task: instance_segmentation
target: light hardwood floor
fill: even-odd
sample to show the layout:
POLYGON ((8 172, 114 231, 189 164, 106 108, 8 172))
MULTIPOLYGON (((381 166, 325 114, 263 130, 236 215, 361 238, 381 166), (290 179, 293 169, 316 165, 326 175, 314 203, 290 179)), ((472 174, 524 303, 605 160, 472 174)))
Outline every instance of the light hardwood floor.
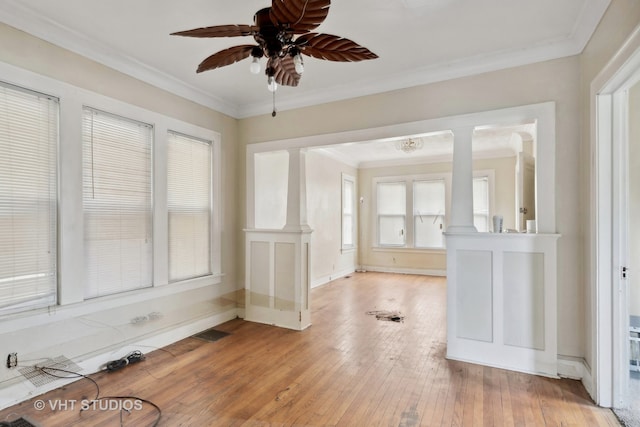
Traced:
MULTIPOLYGON (((189 337, 164 349, 148 353, 146 360, 114 373, 100 373, 90 376, 100 385, 100 396, 134 395, 152 401, 163 410, 159 426, 390 426, 398 427, 437 426, 618 426, 618 421, 610 410, 596 407, 579 381, 557 380, 446 360, 446 283, 444 278, 376 273, 358 273, 349 278, 340 279, 312 291, 313 325, 301 333, 235 319, 216 328, 232 334, 212 343, 189 337), (403 323, 381 321, 365 313, 371 310, 399 310, 406 316, 403 323)), ((36 399, 47 401, 93 399, 97 387, 87 380, 80 381, 0 412, 0 421, 23 414, 45 426, 152 426, 157 414, 148 403, 130 413, 116 410, 34 410, 36 399)))

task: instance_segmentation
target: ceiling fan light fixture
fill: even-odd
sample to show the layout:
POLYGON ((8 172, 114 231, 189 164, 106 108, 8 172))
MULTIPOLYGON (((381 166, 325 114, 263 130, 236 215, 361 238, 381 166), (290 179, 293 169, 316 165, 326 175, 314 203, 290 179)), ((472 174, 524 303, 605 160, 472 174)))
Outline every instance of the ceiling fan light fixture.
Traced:
POLYGON ((293 61, 295 68, 296 73, 301 74, 304 72, 304 68, 303 59, 300 53, 296 53, 293 57, 293 61))
POLYGON ((249 68, 251 73, 254 74, 259 74, 261 69, 260 62, 258 57, 253 57, 252 61, 249 68))
POLYGON ((278 86, 278 85, 275 80, 274 76, 269 76, 268 79, 268 83, 267 87, 270 92, 274 92, 277 90, 278 86))

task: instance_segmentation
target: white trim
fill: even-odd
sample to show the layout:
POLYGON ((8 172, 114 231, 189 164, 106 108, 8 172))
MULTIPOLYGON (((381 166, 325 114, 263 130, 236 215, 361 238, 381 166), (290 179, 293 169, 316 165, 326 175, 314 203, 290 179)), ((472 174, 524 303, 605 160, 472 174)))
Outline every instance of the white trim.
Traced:
POLYGON ((408 268, 386 267, 376 266, 362 265, 356 272, 373 272, 390 273, 403 274, 420 275, 429 276, 446 277, 446 270, 434 269, 420 269, 408 268))
MULTIPOLYGON (((346 84, 300 94, 292 99, 282 99, 278 101, 278 110, 282 111, 391 91, 413 87, 526 65, 580 54, 586 45, 609 5, 611 0, 595 0, 590 2, 585 2, 572 32, 565 36, 544 41, 528 48, 507 50, 479 55, 457 61, 450 61, 386 76, 384 79, 377 78, 363 79, 356 85, 346 84)), ((262 115, 267 111, 271 111, 272 104, 263 102, 241 107, 240 118, 262 115)))
POLYGON ((424 120, 372 128, 270 141, 248 144, 246 148, 246 171, 247 193, 246 206, 247 228, 253 228, 255 223, 254 188, 254 154, 296 148, 310 148, 328 146, 346 143, 393 139, 404 136, 435 132, 469 126, 485 125, 489 123, 496 125, 522 123, 529 123, 533 117, 538 119, 538 144, 536 144, 536 188, 542 188, 546 191, 538 191, 536 195, 536 215, 539 233, 556 233, 555 168, 556 119, 555 102, 542 103, 424 120))
MULTIPOLYGON (((140 350, 143 354, 164 347, 207 329, 231 320, 237 317, 237 309, 233 309, 174 328, 148 338, 143 338, 133 343, 120 343, 107 351, 84 360, 73 360, 83 370, 79 373, 86 375, 100 371, 107 362, 118 358, 134 350, 140 350)), ((21 376, 9 381, 16 381, 16 382, 0 388, 0 410, 21 402, 82 379, 78 378, 55 381, 41 387, 36 387, 21 376)))
POLYGON ((34 36, 95 61, 118 71, 169 92, 231 116, 235 118, 240 118, 240 111, 238 106, 200 88, 190 85, 175 77, 125 54, 83 34, 63 26, 47 17, 14 0, 5 0, 0 10, 0 21, 26 32, 34 36))
POLYGON ((568 356, 558 355, 558 375, 563 378, 567 378, 577 380, 581 380, 584 378, 585 372, 587 369, 585 360, 582 358, 568 356))
POLYGON ((332 281, 343 278, 350 275, 355 273, 355 268, 349 268, 330 275, 327 275, 316 278, 311 281, 311 289, 322 286, 331 282, 332 281))
POLYGON ((618 262, 619 244, 616 237, 618 220, 614 218, 614 210, 618 210, 617 201, 618 197, 611 193, 620 186, 616 182, 619 177, 613 163, 620 153, 619 147, 614 146, 616 127, 625 126, 614 118, 621 114, 620 99, 615 94, 626 90, 639 80, 640 64, 640 25, 631 34, 609 62, 592 81, 590 88, 590 151, 593 171, 591 175, 590 188, 592 195, 590 209, 590 241, 591 253, 590 286, 592 295, 591 318, 596 319, 592 352, 594 360, 592 396, 598 405, 608 407, 615 406, 620 398, 619 374, 615 370, 620 365, 618 352, 622 350, 615 347, 620 337, 613 337, 615 329, 619 327, 620 305, 619 292, 615 290, 619 284, 618 270, 614 262, 618 262))
POLYGON ((345 253, 349 251, 355 251, 357 244, 358 216, 359 207, 357 202, 358 188, 357 181, 355 177, 349 174, 343 172, 341 175, 341 226, 340 233, 341 253, 345 253), (352 185, 352 194, 351 207, 352 211, 351 215, 352 219, 352 231, 351 239, 353 243, 350 245, 344 245, 344 219, 345 183, 349 181, 352 185))
MULTIPOLYGON (((531 47, 511 49, 476 56, 456 61, 449 61, 395 74, 382 79, 378 77, 363 80, 357 85, 345 84, 293 96, 279 101, 278 109, 282 111, 438 82, 575 55, 581 53, 611 0, 595 0, 585 3, 570 34, 542 41, 531 47)), ((63 26, 14 0, 5 0, 0 12, 0 20, 14 27, 167 91, 229 115, 235 118, 245 118, 264 114, 273 107, 270 103, 263 102, 246 105, 239 105, 193 86, 91 38, 63 26)))

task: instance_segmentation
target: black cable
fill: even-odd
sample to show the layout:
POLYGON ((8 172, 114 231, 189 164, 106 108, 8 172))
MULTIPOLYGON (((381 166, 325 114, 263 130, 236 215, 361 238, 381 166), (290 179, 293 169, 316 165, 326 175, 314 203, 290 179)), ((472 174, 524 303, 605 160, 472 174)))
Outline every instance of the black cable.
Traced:
MULTIPOLYGON (((40 367, 36 365, 34 368, 47 375, 63 379, 74 378, 84 378, 92 382, 96 387, 96 396, 94 401, 110 399, 134 399, 152 406, 158 411, 158 416, 151 426, 152 427, 156 427, 161 419, 162 413, 161 408, 152 401, 135 396, 106 396, 100 397, 100 388, 97 382, 92 378, 86 375, 79 373, 59 368, 51 367, 40 367), (46 371, 48 370, 52 370, 74 375, 74 377, 62 376, 56 375, 46 371)), ((131 359, 136 361, 127 363, 133 363, 144 360, 144 356, 140 351, 135 351, 128 354, 124 359, 132 358, 131 359)), ((122 425, 122 408, 120 412, 121 424, 122 425)))
MULTIPOLYGON (((162 414, 161 408, 153 402, 149 400, 140 398, 136 396, 104 396, 95 400, 118 399, 131 399, 146 403, 152 406, 157 410, 158 414, 157 418, 151 426, 152 427, 156 427, 159 422, 161 418, 162 414)), ((120 412, 122 413, 122 409, 120 412)), ((122 424, 122 419, 121 422, 122 424)))
POLYGON ((122 358, 107 363, 105 368, 108 372, 112 372, 120 369, 130 364, 136 363, 145 360, 144 354, 138 350, 134 350, 136 351, 131 352, 122 358))
POLYGON ((34 368, 47 375, 54 377, 63 379, 74 378, 82 378, 86 379, 90 381, 95 385, 96 389, 96 395, 95 400, 97 400, 99 396, 100 392, 100 388, 97 382, 92 378, 86 375, 71 371, 59 368, 51 367, 40 367, 36 365, 34 368), (75 375, 75 377, 61 376, 52 374, 51 372, 47 372, 47 370, 52 370, 62 372, 69 374, 75 375))

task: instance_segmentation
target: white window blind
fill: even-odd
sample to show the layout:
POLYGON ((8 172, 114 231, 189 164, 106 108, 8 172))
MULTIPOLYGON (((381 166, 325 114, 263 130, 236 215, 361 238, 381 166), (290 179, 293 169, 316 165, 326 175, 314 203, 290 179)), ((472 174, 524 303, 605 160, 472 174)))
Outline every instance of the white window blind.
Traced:
POLYGON ((58 129, 58 99, 8 85, 0 84, 0 314, 55 304, 57 279, 56 270, 56 176, 58 129))
POLYGON ((354 247, 354 209, 355 187, 354 180, 347 177, 343 177, 342 210, 342 248, 349 248, 354 247))
POLYGON ((444 244, 443 233, 445 213, 445 182, 442 178, 438 180, 418 181, 413 182, 414 235, 414 246, 423 248, 434 247, 443 247, 444 244))
POLYGON ((212 142, 172 132, 168 133, 168 185, 169 267, 169 280, 173 282, 212 274, 211 259, 212 178, 212 142))
POLYGON ((380 246, 405 246, 406 238, 405 232, 406 228, 406 186, 405 182, 381 182, 377 184, 377 202, 378 224, 378 242, 380 246))
POLYGON ((85 297, 90 298, 152 286, 152 177, 151 172, 152 126, 85 107, 83 113, 83 197, 84 219, 84 247, 86 276, 85 297))
POLYGON ((488 177, 484 176, 485 177, 478 177, 473 179, 473 202, 474 224, 478 232, 489 232, 489 186, 488 177))

